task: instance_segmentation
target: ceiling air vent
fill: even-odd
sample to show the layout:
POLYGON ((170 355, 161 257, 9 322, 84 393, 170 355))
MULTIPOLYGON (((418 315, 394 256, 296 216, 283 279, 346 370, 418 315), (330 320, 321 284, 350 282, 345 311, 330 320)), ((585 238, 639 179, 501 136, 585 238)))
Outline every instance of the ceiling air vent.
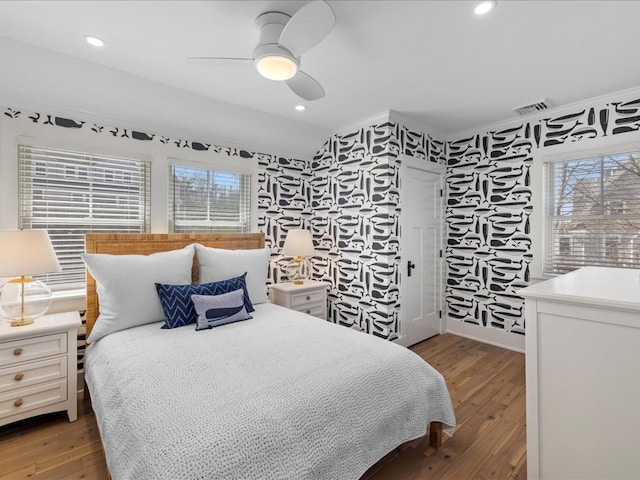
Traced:
POLYGON ((526 115, 537 112, 545 110, 549 108, 549 104, 548 100, 544 99, 544 100, 530 104, 518 107, 513 109, 516 112, 521 115, 526 115))

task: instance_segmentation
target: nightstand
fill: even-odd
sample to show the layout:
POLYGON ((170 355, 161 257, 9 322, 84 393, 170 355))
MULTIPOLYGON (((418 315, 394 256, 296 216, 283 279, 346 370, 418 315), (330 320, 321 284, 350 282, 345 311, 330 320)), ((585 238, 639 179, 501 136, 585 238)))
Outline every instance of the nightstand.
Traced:
POLYGON ((309 280, 305 280, 303 284, 297 285, 289 282, 270 285, 270 299, 272 303, 305 313, 326 320, 327 316, 327 291, 328 283, 324 282, 309 280))
POLYGON ((79 313, 75 311, 41 316, 31 325, 16 327, 11 327, 8 320, 0 318, 0 426, 41 414, 66 410, 70 421, 77 421, 77 330, 81 323, 79 313))

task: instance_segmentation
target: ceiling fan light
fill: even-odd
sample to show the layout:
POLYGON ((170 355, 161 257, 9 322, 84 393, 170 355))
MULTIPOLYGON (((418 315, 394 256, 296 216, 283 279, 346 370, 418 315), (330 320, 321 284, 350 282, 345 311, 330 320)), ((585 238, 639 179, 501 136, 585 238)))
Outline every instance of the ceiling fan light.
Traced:
POLYGON ((266 55, 256 60, 256 67, 259 73, 264 77, 271 80, 282 81, 287 80, 295 76, 299 67, 296 62, 290 58, 280 55, 266 55))

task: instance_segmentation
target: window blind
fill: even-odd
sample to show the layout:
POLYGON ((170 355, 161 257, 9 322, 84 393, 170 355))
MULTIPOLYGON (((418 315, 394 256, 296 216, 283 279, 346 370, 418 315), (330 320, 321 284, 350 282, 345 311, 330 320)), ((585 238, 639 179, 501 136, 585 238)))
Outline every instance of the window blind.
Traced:
POLYGON ((544 267, 544 274, 559 274, 568 272, 584 266, 598 266, 628 268, 640 268, 640 151, 557 162, 547 162, 546 167, 546 233, 544 267))
POLYGON ((146 161, 24 145, 18 145, 19 184, 19 227, 27 229, 40 228, 47 229, 63 272, 41 276, 53 289, 82 288, 85 282, 85 267, 80 255, 84 250, 84 234, 89 232, 98 233, 118 232, 123 233, 141 233, 150 231, 150 162, 146 161))
POLYGON ((199 232, 249 232, 251 228, 251 175, 247 174, 195 168, 177 165, 169 165, 169 231, 178 233, 199 232))

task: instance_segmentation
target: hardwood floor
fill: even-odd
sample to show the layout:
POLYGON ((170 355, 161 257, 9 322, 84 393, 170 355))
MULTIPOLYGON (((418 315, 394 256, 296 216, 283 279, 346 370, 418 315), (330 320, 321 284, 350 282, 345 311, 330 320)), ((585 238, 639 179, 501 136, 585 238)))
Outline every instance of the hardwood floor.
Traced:
POLYGON ((85 479, 107 479, 107 470, 95 417, 88 403, 80 399, 78 403, 78 421, 69 423, 65 412, 50 414, 0 427, 0 479, 5 480, 36 479, 40 480, 85 479))
MULTIPOLYGON (((458 425, 454 436, 450 438, 445 435, 442 447, 438 450, 429 447, 427 438, 419 439, 404 445, 381 460, 363 476, 363 480, 464 479, 526 480, 524 355, 445 333, 417 345, 411 348, 444 375, 454 404, 458 425)), ((47 415, 0 427, 0 480, 43 479, 59 480, 68 479, 107 479, 106 466, 94 415, 86 401, 79 400, 79 417, 77 422, 69 423, 64 413, 47 415)))
POLYGON ((384 458, 364 475, 363 480, 402 480, 433 479, 444 480, 483 479, 526 480, 525 391, 524 354, 514 352, 449 334, 443 334, 416 345, 412 349, 444 375, 451 395, 457 419, 457 429, 452 437, 444 436, 442 447, 437 450, 429 447, 427 437, 409 443, 384 458))

